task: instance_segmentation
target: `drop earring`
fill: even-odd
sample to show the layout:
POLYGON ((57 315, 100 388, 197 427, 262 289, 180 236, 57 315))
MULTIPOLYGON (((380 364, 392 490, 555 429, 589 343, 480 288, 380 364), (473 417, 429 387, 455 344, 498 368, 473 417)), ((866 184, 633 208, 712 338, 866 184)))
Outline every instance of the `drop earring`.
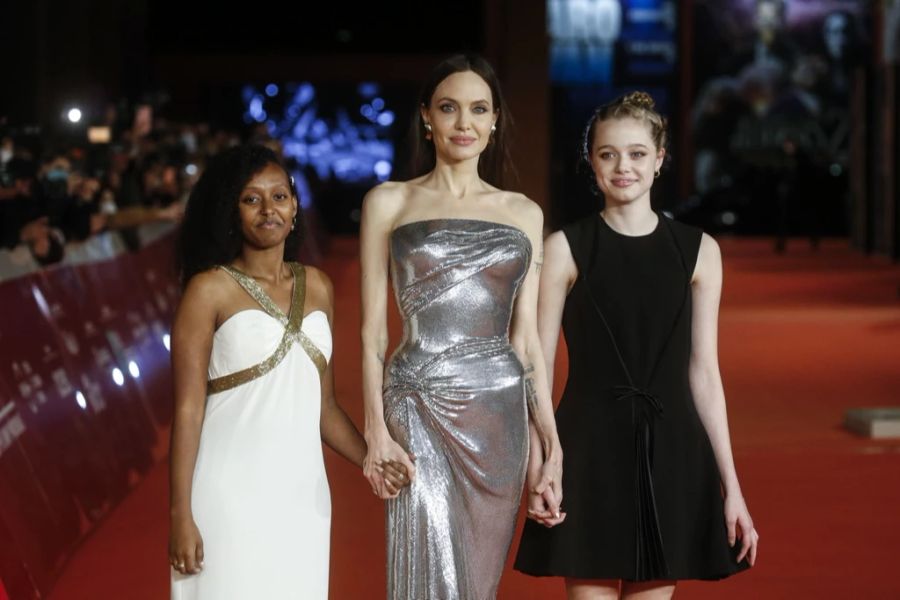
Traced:
POLYGON ((429 122, 424 122, 424 127, 426 131, 425 136, 425 138, 430 140, 432 137, 432 126, 429 122))
POLYGON ((292 231, 295 229, 296 225, 296 218, 297 220, 296 214, 295 214, 292 220, 291 232, 292 231))
POLYGON ((654 174, 654 178, 659 178, 660 176, 660 170, 656 170, 654 174))

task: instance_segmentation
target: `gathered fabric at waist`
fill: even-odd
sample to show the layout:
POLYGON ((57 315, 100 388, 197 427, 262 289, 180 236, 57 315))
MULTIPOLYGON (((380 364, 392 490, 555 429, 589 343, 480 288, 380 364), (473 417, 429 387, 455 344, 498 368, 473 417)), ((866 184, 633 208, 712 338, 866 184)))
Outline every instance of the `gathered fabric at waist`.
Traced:
POLYGON ((384 389, 397 391, 401 388, 411 391, 427 391, 430 395, 442 389, 444 393, 468 395, 472 387, 501 387, 511 384, 520 384, 524 369, 507 336, 493 336, 482 338, 469 338, 435 352, 416 344, 402 344, 393 354, 386 367, 384 389))
POLYGON ((454 340, 438 340, 425 336, 421 336, 416 339, 406 339, 394 350, 387 367, 388 371, 394 363, 414 363, 419 368, 426 367, 432 363, 436 364, 463 358, 476 357, 487 358, 513 352, 508 335, 478 337, 469 336, 454 340))

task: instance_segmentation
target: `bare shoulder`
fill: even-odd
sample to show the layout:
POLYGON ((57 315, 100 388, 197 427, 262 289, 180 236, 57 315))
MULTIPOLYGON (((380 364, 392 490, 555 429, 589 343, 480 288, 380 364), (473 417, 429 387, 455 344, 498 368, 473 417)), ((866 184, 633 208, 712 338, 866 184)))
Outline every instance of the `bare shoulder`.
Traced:
POLYGON ((540 205, 522 193, 514 192, 506 192, 506 200, 510 208, 517 211, 521 211, 525 215, 530 215, 533 219, 536 215, 543 219, 543 212, 540 205))
POLYGON ((721 279, 722 263, 721 251, 719 245, 713 237, 703 232, 701 239, 693 279, 695 281, 704 281, 712 278, 721 279))
POLYGON ((508 209, 516 215, 518 220, 523 226, 529 234, 536 231, 543 237, 543 227, 544 217, 542 208, 535 202, 523 194, 514 192, 506 192, 506 201, 508 209))
POLYGON ((559 230, 549 235, 544 241, 544 267, 543 274, 553 280, 565 280, 569 289, 579 273, 567 237, 563 231, 559 230))
POLYGON ((217 268, 213 268, 194 275, 188 282, 179 304, 178 312, 182 314, 189 313, 192 319, 202 316, 207 315, 214 320, 221 310, 225 306, 230 295, 233 291, 233 285, 228 274, 217 268))
POLYGON ((307 299, 307 305, 313 310, 320 309, 325 311, 330 315, 333 305, 334 292, 333 289, 333 284, 329 276, 322 270, 316 267, 304 264, 306 273, 307 299))
POLYGON ((365 195, 362 205, 363 222, 391 222, 402 209, 405 204, 408 193, 408 187, 406 182, 384 182, 374 187, 365 195))
POLYGON ((390 212, 397 209, 402 205, 409 193, 409 186, 408 182, 400 182, 388 181, 380 184, 370 189, 365 196, 363 202, 364 208, 368 208, 369 212, 390 212))
POLYGON ((212 268, 196 274, 189 280, 183 295, 183 301, 196 298, 214 302, 219 301, 226 297, 230 290, 230 276, 219 268, 212 268))
POLYGON ((324 294, 329 297, 333 296, 333 284, 329 276, 322 270, 316 267, 309 265, 304 265, 306 272, 307 287, 312 291, 324 294))
POLYGON ((721 251, 719 245, 713 237, 706 233, 703 233, 701 239, 699 250, 698 262, 700 261, 721 263, 721 251))
POLYGON ((568 239, 561 229, 547 236, 545 240, 545 252, 548 259, 552 256, 560 259, 565 258, 572 260, 572 254, 568 239))

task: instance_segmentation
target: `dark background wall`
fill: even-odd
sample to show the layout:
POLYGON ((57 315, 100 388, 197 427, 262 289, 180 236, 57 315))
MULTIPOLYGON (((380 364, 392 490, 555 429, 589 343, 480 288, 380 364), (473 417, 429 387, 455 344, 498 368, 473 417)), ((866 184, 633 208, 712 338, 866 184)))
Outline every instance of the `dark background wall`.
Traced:
MULTIPOLYGON (((162 104, 167 118, 204 119, 214 116, 218 89, 247 82, 303 80, 338 83, 374 79, 414 90, 428 69, 443 56, 458 51, 482 52, 498 68, 517 126, 513 154, 520 178, 516 187, 548 207, 548 223, 557 225, 592 205, 585 195, 578 206, 575 196, 586 192, 585 183, 573 175, 577 125, 568 126, 554 99, 558 89, 551 81, 547 2, 481 1, 471 0, 449 3, 300 3, 287 7, 223 11, 220 5, 139 0, 128 2, 98 0, 64 3, 38 0, 8 4, 2 27, 7 58, 1 116, 9 127, 37 126, 46 135, 66 128, 60 114, 69 103, 76 102, 97 114, 111 103, 154 101, 162 104)), ((849 176, 841 226, 827 232, 848 235, 855 246, 870 252, 899 256, 897 196, 897 128, 896 59, 887 56, 897 34, 891 27, 896 4, 879 0, 859 3, 865 15, 866 51, 852 72, 849 176)), ((661 208, 678 209, 695 193, 696 140, 690 126, 702 80, 702 63, 713 52, 729 52, 728 44, 712 49, 708 31, 698 26, 697 15, 710 5, 702 0, 675 2, 677 57, 672 81, 662 83, 670 100, 667 107, 673 126, 672 166, 659 183, 661 208)), ((752 5, 744 0, 733 0, 734 5, 752 5)), ((609 99, 597 93, 597 103, 609 99)))

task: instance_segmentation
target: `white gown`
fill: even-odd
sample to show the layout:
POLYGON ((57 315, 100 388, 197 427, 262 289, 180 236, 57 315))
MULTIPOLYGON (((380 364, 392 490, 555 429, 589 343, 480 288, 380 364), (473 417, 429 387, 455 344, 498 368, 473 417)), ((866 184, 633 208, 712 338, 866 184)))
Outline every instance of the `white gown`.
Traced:
POLYGON ((229 388, 208 396, 193 480, 192 511, 204 543, 204 568, 198 575, 181 575, 172 569, 171 600, 327 599, 331 502, 323 459, 319 425, 321 396, 320 377, 333 346, 326 314, 316 310, 302 319, 302 326, 292 331, 291 326, 302 315, 305 284, 302 267, 291 264, 296 278, 291 321, 266 297, 252 279, 241 281, 232 269, 226 269, 245 287, 263 308, 240 311, 221 325, 214 335, 209 366, 210 386, 220 377, 237 374, 230 380, 218 380, 229 388), (281 352, 280 361, 270 360, 281 352))

